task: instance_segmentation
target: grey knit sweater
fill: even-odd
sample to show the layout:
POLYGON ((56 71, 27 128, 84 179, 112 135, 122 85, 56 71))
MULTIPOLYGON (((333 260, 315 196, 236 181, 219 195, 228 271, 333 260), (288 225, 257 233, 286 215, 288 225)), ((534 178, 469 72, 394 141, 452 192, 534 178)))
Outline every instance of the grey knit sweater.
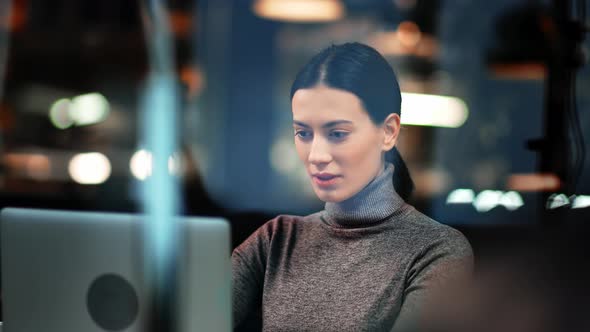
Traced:
POLYGON ((304 217, 281 215, 267 222, 232 252, 234 326, 238 328, 247 315, 262 304, 263 331, 395 331, 410 330, 418 320, 420 309, 431 294, 447 281, 460 279, 472 269, 472 253, 470 245, 461 233, 420 213, 398 196, 392 185, 393 165, 387 164, 385 170, 354 197, 339 203, 326 203, 325 210, 304 217))

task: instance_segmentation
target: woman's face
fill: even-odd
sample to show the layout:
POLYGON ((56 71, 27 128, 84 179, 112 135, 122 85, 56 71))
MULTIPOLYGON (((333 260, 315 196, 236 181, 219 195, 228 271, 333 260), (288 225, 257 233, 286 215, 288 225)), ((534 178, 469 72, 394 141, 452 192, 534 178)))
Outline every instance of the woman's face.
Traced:
POLYGON ((383 170, 383 154, 394 146, 399 129, 399 116, 393 114, 393 121, 397 128, 386 126, 377 126, 373 123, 358 97, 352 93, 320 85, 312 88, 297 90, 292 99, 292 108, 296 150, 310 177, 314 191, 321 200, 327 202, 340 202, 353 196, 361 190, 383 170))

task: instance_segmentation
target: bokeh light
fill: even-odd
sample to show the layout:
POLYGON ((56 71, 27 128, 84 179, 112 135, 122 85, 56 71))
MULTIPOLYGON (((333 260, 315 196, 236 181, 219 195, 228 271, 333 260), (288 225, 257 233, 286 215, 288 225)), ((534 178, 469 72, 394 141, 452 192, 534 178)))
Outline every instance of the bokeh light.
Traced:
POLYGON ((110 107, 109 103, 105 97, 98 93, 90 93, 82 95, 73 98, 69 110, 70 116, 74 123, 79 126, 95 124, 104 120, 110 111, 110 107))
POLYGON ((559 178, 556 174, 546 173, 531 173, 529 174, 513 174, 508 177, 507 182, 507 188, 524 192, 551 191, 558 190, 561 186, 561 182, 559 178))
POLYGON ((561 193, 556 193, 551 195, 548 199, 546 203, 546 208, 549 209, 555 209, 566 206, 570 204, 570 199, 565 194, 561 193))
POLYGON ((40 180, 43 181, 51 178, 51 161, 48 155, 40 153, 4 153, 3 160, 6 168, 10 169, 15 174, 36 180, 40 180))
MULTIPOLYGON (((140 149, 133 154, 130 160, 129 166, 132 175, 137 179, 142 181, 146 179, 152 175, 153 167, 153 160, 152 153, 144 149, 140 149)), ((174 155, 168 158, 168 169, 171 174, 179 176, 179 175, 183 174, 185 165, 180 154, 176 153, 174 155)))
POLYGON ((523 199, 519 193, 514 191, 510 191, 505 193, 504 193, 500 199, 499 204, 502 205, 507 208, 507 209, 512 211, 517 209, 524 205, 523 199))
POLYGON ((417 46, 420 41, 421 37, 421 32, 419 28, 416 23, 409 21, 404 21, 399 24, 397 31, 397 37, 401 44, 408 48, 412 48, 417 46))
POLYGON ((75 182, 86 185, 93 184, 100 184, 105 182, 111 175, 111 164, 108 158, 103 154, 96 152, 92 152, 90 153, 83 153, 75 155, 70 161, 68 167, 68 171, 71 177, 75 182))
POLYGON ((70 116, 70 111, 71 101, 68 99, 64 98, 56 101, 51 105, 49 113, 50 121, 55 127, 60 129, 64 129, 68 128, 73 125, 74 121, 70 116))
POLYGON ((135 152, 132 156, 130 160, 130 168, 132 175, 136 178, 140 180, 145 180, 152 172, 152 157, 150 153, 143 149, 135 152))
POLYGON ((51 172, 51 163, 49 159, 46 155, 38 154, 32 154, 28 159, 26 165, 27 174, 32 178, 38 180, 46 180, 50 178, 51 172))
POLYGON ((578 195, 574 200, 571 207, 572 209, 585 208, 590 207, 590 196, 586 195, 578 195))
POLYGON ((502 191, 494 190, 484 190, 478 194, 473 203, 473 207, 474 206, 478 212, 485 212, 489 211, 500 204, 500 201, 502 197, 503 193, 502 191))
POLYGON ((61 129, 69 128, 73 125, 82 126, 95 124, 105 120, 110 112, 110 105, 107 99, 99 93, 91 93, 77 96, 71 99, 65 98, 59 99, 51 105, 49 113, 50 120, 55 127, 61 129))
POLYGON ((446 202, 448 204, 469 204, 473 203, 475 196, 475 192, 471 189, 456 189, 451 192, 448 196, 446 202))
POLYGON ((254 13, 261 17, 275 20, 295 22, 322 22, 338 20, 344 17, 345 13, 345 9, 342 3, 337 0, 256 0, 253 6, 254 13))
POLYGON ((445 96, 422 94, 412 93, 408 93, 402 92, 401 119, 401 123, 407 125, 430 126, 456 128, 462 126, 468 117, 468 110, 464 101, 458 98, 445 96))
POLYGON ((295 170, 299 166, 299 162, 292 138, 291 136, 279 138, 272 146, 270 152, 270 158, 271 166, 276 170, 284 174, 289 174, 295 170))

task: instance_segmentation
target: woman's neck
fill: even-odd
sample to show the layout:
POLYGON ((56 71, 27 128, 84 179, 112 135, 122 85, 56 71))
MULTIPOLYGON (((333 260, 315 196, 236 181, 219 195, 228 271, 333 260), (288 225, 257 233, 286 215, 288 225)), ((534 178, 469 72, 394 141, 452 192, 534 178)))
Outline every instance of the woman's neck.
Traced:
POLYGON ((344 227, 361 227, 374 224, 386 219, 402 207, 404 203, 403 199, 396 193, 392 183, 392 177, 394 173, 394 166, 390 163, 384 163, 384 166, 377 176, 364 188, 359 192, 350 198, 341 202, 335 203, 329 202, 325 204, 325 209, 323 215, 327 222, 335 226, 344 227))

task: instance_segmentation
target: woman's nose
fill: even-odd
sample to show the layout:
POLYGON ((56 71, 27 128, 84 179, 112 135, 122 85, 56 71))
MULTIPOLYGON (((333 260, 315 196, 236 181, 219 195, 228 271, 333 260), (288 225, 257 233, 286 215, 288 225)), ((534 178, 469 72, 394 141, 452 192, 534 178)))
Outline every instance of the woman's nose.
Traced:
POLYGON ((319 164, 331 162, 332 158, 328 144, 324 140, 320 139, 315 139, 312 143, 308 159, 310 163, 315 164, 319 164))

